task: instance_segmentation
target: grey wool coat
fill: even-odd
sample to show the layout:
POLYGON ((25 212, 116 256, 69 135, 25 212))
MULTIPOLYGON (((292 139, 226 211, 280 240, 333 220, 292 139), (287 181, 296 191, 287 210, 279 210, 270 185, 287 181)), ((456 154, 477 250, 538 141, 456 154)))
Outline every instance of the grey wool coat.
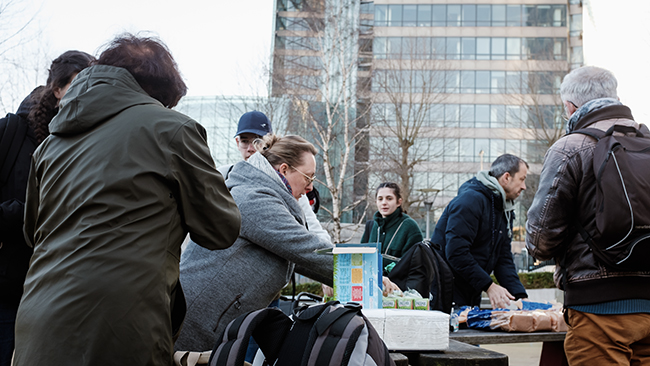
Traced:
MULTIPOLYGON (((181 259, 181 283, 184 289, 188 307, 185 322, 179 338, 175 344, 177 350, 205 351, 213 348, 217 339, 229 322, 242 314, 268 306, 287 283, 295 267, 298 273, 332 286, 333 266, 332 256, 315 254, 314 250, 333 246, 307 230, 304 224, 303 215, 296 199, 292 196, 273 170, 270 174, 259 169, 250 163, 242 161, 234 166, 226 183, 241 212, 242 217, 241 234, 230 249, 217 252, 208 251, 193 243, 189 244, 181 259)), ((260 163, 260 159, 272 169, 269 163, 257 152, 248 160, 260 163)))
POLYGON ((60 110, 49 126, 51 134, 34 153, 27 193, 25 220, 25 236, 34 249, 16 322, 16 345, 14 366, 46 365, 172 365, 172 292, 178 282, 181 244, 188 232, 194 241, 211 249, 227 248, 234 242, 239 232, 240 214, 213 162, 207 145, 205 129, 192 119, 167 108, 146 93, 126 69, 98 64, 84 70, 77 75, 62 101, 60 110))

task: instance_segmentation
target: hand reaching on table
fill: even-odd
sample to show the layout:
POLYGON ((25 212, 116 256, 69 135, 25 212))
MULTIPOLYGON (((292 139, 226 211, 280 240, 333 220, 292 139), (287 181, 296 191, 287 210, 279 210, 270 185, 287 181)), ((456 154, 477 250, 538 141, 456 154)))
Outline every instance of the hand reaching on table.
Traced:
POLYGON ((486 291, 490 300, 491 305, 493 309, 500 308, 505 308, 510 304, 510 300, 515 300, 515 297, 508 292, 505 288, 493 282, 486 291))
POLYGON ((383 295, 386 296, 391 293, 395 291, 401 292, 400 288, 387 277, 383 276, 382 280, 383 288, 383 295))

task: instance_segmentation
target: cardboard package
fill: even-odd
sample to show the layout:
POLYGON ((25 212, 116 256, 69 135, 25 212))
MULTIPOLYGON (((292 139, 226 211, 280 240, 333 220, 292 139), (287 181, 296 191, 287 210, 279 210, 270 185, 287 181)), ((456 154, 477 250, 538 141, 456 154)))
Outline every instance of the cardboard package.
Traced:
POLYGON ((375 243, 367 244, 338 244, 330 251, 334 256, 334 299, 340 301, 341 303, 354 302, 361 304, 364 309, 379 309, 383 307, 381 284, 381 259, 375 243))

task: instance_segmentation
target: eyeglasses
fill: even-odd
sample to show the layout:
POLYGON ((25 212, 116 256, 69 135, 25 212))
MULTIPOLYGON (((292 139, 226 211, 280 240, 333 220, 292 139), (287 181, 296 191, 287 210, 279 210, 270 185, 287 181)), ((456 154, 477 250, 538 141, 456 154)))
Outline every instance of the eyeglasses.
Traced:
POLYGON ((316 176, 315 175, 310 177, 310 176, 307 175, 294 167, 291 166, 291 168, 295 170, 301 174, 305 177, 308 183, 308 184, 312 184, 316 178, 316 176))
MULTIPOLYGON (((565 104, 564 107, 564 112, 565 112, 562 116, 562 117, 565 122, 569 122, 568 121, 570 117, 568 115, 568 111, 565 104)), ((580 108, 577 105, 571 101, 567 100, 566 102, 567 102, 574 106, 576 110, 580 108)))
POLYGON ((256 140, 260 138, 261 137, 256 135, 252 134, 251 133, 252 136, 248 137, 250 136, 243 137, 240 135, 236 136, 236 138, 238 142, 243 148, 247 148, 251 144, 255 143, 256 140))

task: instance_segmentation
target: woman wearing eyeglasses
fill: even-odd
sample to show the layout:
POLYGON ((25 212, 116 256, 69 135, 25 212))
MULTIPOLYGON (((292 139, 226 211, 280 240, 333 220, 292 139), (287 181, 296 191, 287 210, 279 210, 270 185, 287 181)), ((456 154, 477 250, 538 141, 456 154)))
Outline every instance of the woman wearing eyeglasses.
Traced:
MULTIPOLYGON (((386 182, 379 185, 376 192, 376 203, 378 210, 374 215, 374 221, 371 226, 367 225, 361 240, 362 243, 377 242, 381 243, 381 253, 385 255, 400 258, 404 255, 405 252, 415 244, 423 240, 422 233, 417 223, 404 212, 401 207, 402 199, 399 185, 391 182, 386 182)), ((390 272, 394 265, 395 261, 385 257, 384 255, 383 262, 384 273, 390 272)))
POLYGON ((182 254, 180 266, 180 279, 186 296, 188 307, 185 322, 179 338, 174 346, 178 350, 204 351, 212 349, 217 339, 228 323, 240 315, 266 306, 279 295, 280 290, 287 284, 293 271, 332 286, 333 264, 332 256, 314 254, 314 250, 331 247, 330 243, 307 230, 303 213, 298 203, 300 196, 311 190, 316 168, 315 156, 317 152, 313 145, 299 136, 289 136, 281 137, 270 134, 254 141, 257 151, 248 160, 234 164, 226 183, 241 212, 242 220, 240 235, 231 248, 219 251, 209 251, 191 242, 182 254))

